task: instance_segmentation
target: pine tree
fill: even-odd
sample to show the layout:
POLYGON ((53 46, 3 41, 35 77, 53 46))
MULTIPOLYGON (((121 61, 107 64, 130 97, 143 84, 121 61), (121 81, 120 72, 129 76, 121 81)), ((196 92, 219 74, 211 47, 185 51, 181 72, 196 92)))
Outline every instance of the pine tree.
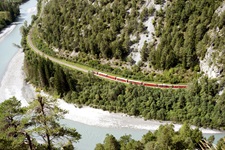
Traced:
POLYGON ((62 147, 66 149, 74 149, 72 143, 77 142, 82 136, 74 129, 64 127, 59 124, 59 119, 63 119, 63 115, 67 112, 57 107, 56 101, 53 99, 49 99, 40 96, 32 102, 29 107, 21 107, 21 103, 14 97, 4 101, 0 105, 0 149, 9 150, 24 150, 31 149, 29 150, 40 149, 45 149, 52 150, 56 148, 62 147), (44 145, 36 141, 37 134, 43 139, 44 145))
POLYGON ((73 142, 77 142, 81 137, 81 136, 75 129, 67 128, 63 126, 60 125, 58 121, 63 118, 64 114, 67 112, 63 110, 58 107, 56 103, 56 100, 54 99, 38 96, 39 97, 30 104, 29 109, 30 114, 32 114, 30 119, 31 123, 34 127, 32 130, 32 132, 37 134, 42 137, 42 138, 45 143, 45 147, 49 150, 51 150, 58 145, 62 144, 63 147, 68 142, 72 143, 73 142), (65 143, 58 143, 59 141, 63 141, 65 143), (53 143, 57 143, 54 146, 53 143))
POLYGON ((26 149, 30 149, 30 150, 34 149, 33 144, 34 144, 34 140, 35 139, 31 138, 31 134, 27 130, 30 125, 24 116, 25 116, 26 110, 25 108, 21 108, 21 102, 15 99, 17 98, 13 97, 7 100, 6 100, 0 104, 0 149, 16 149, 21 149, 19 150, 26 149))

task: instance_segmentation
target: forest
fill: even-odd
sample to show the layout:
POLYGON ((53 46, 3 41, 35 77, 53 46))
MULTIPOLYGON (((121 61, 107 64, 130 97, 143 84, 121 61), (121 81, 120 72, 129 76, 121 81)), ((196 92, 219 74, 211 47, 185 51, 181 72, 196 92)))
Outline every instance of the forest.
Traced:
POLYGON ((143 0, 131 0, 133 1, 125 0, 120 1, 118 0, 114 1, 110 0, 97 0, 93 1, 83 0, 79 0, 75 1, 71 0, 65 1, 59 0, 55 0, 49 2, 45 8, 43 17, 41 19, 39 24, 39 28, 40 36, 47 42, 49 46, 57 48, 61 50, 76 51, 88 53, 99 58, 111 58, 113 57, 121 59, 128 55, 129 51, 129 45, 135 41, 130 40, 130 34, 138 34, 139 32, 143 32, 145 28, 142 21, 139 22, 136 18, 139 18, 143 20, 150 14, 149 9, 145 8, 143 11, 139 12, 140 7, 145 3, 143 0), (54 36, 51 34, 54 33, 54 36))
POLYGON ((149 43, 148 48, 143 51, 143 57, 147 60, 149 60, 154 67, 160 69, 168 69, 179 65, 186 69, 197 69, 199 64, 199 60, 203 59, 208 48, 212 45, 214 49, 219 49, 224 48, 221 39, 217 41, 215 38, 220 38, 224 33, 224 19, 225 14, 224 10, 220 15, 216 11, 222 4, 223 0, 206 0, 202 1, 196 0, 189 1, 183 0, 173 1, 167 6, 167 9, 158 11, 157 10, 154 25, 156 30, 155 33, 155 40, 153 43, 149 43), (215 36, 212 34, 216 28, 221 29, 221 36, 217 32, 215 36))
POLYGON ((224 98, 225 94, 218 95, 219 91, 224 87, 225 81, 219 83, 215 80, 208 79, 207 77, 202 77, 200 81, 196 80, 191 84, 187 90, 157 89, 140 86, 130 85, 126 85, 122 83, 117 83, 98 78, 91 73, 87 74, 55 64, 49 60, 41 57, 28 49, 24 52, 26 53, 25 62, 25 70, 27 74, 27 80, 36 86, 47 91, 52 94, 62 96, 67 102, 76 104, 81 107, 85 105, 110 111, 111 112, 120 112, 135 116, 141 116, 146 119, 167 120, 181 123, 187 121, 191 124, 200 127, 209 127, 223 130, 225 126, 225 122, 224 117, 225 117, 224 108, 225 99, 224 98))
POLYGON ((2 1, 0 1, 0 31, 15 20, 20 13, 19 9, 19 5, 24 2, 28 0, 16 0, 12 1, 4 0, 2 1))
MULTIPOLYGON (((142 50, 142 57, 146 56, 143 60, 149 61, 154 68, 171 71, 171 68, 175 67, 199 71, 198 61, 204 56, 208 45, 205 45, 205 49, 199 44, 211 44, 216 48, 221 49, 224 41, 221 35, 217 37, 219 41, 213 41, 207 33, 218 26, 223 35, 223 27, 220 22, 223 22, 223 16, 216 16, 214 12, 222 2, 218 0, 214 4, 211 0, 201 1, 195 1, 188 3, 184 1, 172 1, 171 4, 167 9, 158 11, 145 9, 145 14, 137 10, 143 5, 144 1, 128 1, 124 0, 120 1, 114 1, 113 5, 110 0, 105 1, 101 0, 97 1, 73 1, 69 0, 65 2, 58 0, 54 0, 47 4, 44 12, 45 16, 37 20, 37 27, 34 32, 36 37, 35 40, 37 47, 48 54, 58 57, 52 49, 62 51, 78 52, 84 62, 87 57, 89 65, 111 70, 106 66, 101 66, 96 60, 103 58, 107 59, 116 58, 125 60, 129 53, 129 47, 132 42, 137 42, 129 39, 131 35, 144 31, 144 27, 138 32, 139 27, 143 22, 135 22, 135 27, 129 27, 135 19, 141 18, 141 13, 144 20, 149 15, 155 15, 156 40, 152 43, 147 43, 142 50), (177 51, 171 46, 172 42, 178 48, 177 51), (172 12, 178 14, 171 17, 172 12), (187 12, 190 5, 190 12, 187 12), (207 22, 209 26, 204 26, 207 22), (210 11, 206 13, 205 9, 210 11), (184 17, 182 20, 181 13, 184 17)), ((219 82, 215 79, 210 79, 204 76, 193 80, 188 84, 189 88, 176 90, 168 89, 158 89, 119 83, 114 82, 98 78, 90 72, 86 74, 54 63, 49 60, 42 57, 31 51, 26 42, 26 36, 29 31, 29 27, 20 28, 24 35, 21 44, 24 48, 25 56, 24 69, 27 76, 26 80, 36 86, 38 89, 46 91, 80 107, 84 105, 105 110, 112 112, 121 112, 133 116, 139 116, 146 119, 164 120, 179 123, 185 123, 199 127, 207 127, 221 130, 225 130, 225 93, 220 92, 224 89, 225 83, 225 79, 219 82)), ((161 126, 158 131, 144 135, 142 140, 138 141, 133 140, 130 136, 124 136, 118 140, 111 135, 107 135, 103 144, 97 144, 95 149, 102 150, 107 149, 112 146, 115 149, 146 149, 151 148, 162 149, 165 145, 167 149, 198 148, 198 143, 202 136, 198 129, 192 130, 186 124, 178 131, 174 131, 171 125, 161 126), (166 135, 166 139, 161 137, 166 135)), ((137 73, 141 72, 141 67, 139 66, 133 68, 137 73)), ((218 144, 221 149, 225 148, 222 139, 218 144)), ((155 1, 155 3, 164 3, 164 1, 155 1)), ((134 78, 135 75, 129 75, 134 78)), ((141 73, 136 76, 140 77, 141 73)), ((213 138, 207 141, 212 141, 213 138)))
POLYGON ((135 0, 129 1, 125 0, 121 1, 104 1, 100 0, 92 1, 70 1, 52 0, 45 6, 44 15, 38 21, 38 27, 35 32, 35 40, 36 46, 49 54, 94 68, 102 71, 109 72, 120 75, 127 78, 149 81, 172 83, 188 83, 194 78, 201 76, 201 71, 199 65, 200 61, 204 58, 208 48, 211 47, 215 50, 213 60, 218 59, 216 63, 220 64, 221 75, 223 74, 225 61, 223 57, 216 57, 223 55, 225 29, 223 25, 224 21, 225 12, 218 13, 217 10, 222 4, 222 0, 215 1, 211 0, 201 1, 194 0, 187 3, 185 0, 177 1, 168 1, 166 4, 164 0, 154 1, 155 5, 147 6, 147 1, 144 0, 140 1, 135 0), (145 42, 140 53, 142 60, 138 63, 133 60, 129 54, 133 51, 131 45, 139 42, 141 33, 148 35, 144 22, 151 16, 155 16, 152 22, 154 26, 153 41, 145 42), (153 7, 157 5, 167 5, 159 10, 153 7), (71 55, 75 52, 75 56, 71 55))
MULTIPOLYGON (((192 70, 187 70, 183 68, 172 68, 168 70, 160 71, 158 72, 154 70, 148 71, 144 70, 146 69, 146 64, 143 63, 145 62, 140 62, 137 64, 133 64, 133 62, 131 59, 127 58, 127 62, 123 61, 116 59, 118 60, 111 59, 114 61, 108 60, 110 61, 106 63, 102 63, 100 59, 97 58, 83 52, 79 52, 76 57, 73 57, 69 56, 68 51, 58 53, 54 51, 53 50, 45 41, 46 40, 41 39, 39 35, 40 33, 39 29, 35 28, 33 28, 32 41, 37 48, 43 52, 51 56, 71 62, 72 62, 81 66, 86 67, 92 68, 103 72, 121 76, 121 77, 138 80, 155 82, 166 83, 176 84, 179 83, 186 83, 191 82, 194 78, 198 79, 197 78, 201 76, 201 75, 198 71, 200 70, 190 71, 192 70), (109 62, 111 61, 112 63, 109 62), (126 66, 131 66, 129 67, 126 66)), ((23 29, 22 33, 26 33, 25 29, 30 27, 25 27, 25 28, 21 28, 23 29)), ((25 43, 25 37, 22 41, 22 43, 25 43)))
MULTIPOLYGON (((75 129, 66 127, 59 124, 57 120, 62 119, 66 111, 63 110, 57 107, 56 100, 49 97, 39 96, 31 102, 29 106, 25 107, 21 107, 21 102, 14 97, 6 100, 0 104, 0 149, 11 150, 48 150, 60 149, 67 150, 74 150, 74 144, 82 137, 75 129), (37 139, 38 135, 43 140, 37 139), (60 143, 57 139, 60 139, 60 143)), ((158 130, 152 132, 150 131, 141 137, 143 138, 139 140, 132 139, 131 135, 124 135, 118 140, 112 135, 107 134, 102 145, 101 143, 96 144, 95 150, 129 150, 133 149, 138 150, 147 150, 151 149, 160 150, 167 150, 171 149, 175 150, 186 149, 194 149, 207 148, 206 144, 214 150, 215 146, 213 142, 215 138, 211 136, 207 139, 203 138, 202 132, 198 128, 192 129, 188 123, 184 123, 181 128, 177 131, 174 130, 174 126, 171 124, 161 125, 158 130)), ((219 139, 216 146, 217 150, 223 150, 225 146, 223 139, 219 139)))

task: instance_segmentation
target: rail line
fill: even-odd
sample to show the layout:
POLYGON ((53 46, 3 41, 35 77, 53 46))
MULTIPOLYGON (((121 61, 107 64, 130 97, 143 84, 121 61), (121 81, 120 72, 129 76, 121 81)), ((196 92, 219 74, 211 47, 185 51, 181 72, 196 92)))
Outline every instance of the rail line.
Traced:
POLYGON ((159 88, 166 88, 179 89, 183 89, 187 88, 187 85, 181 85, 165 84, 161 84, 151 83, 145 82, 134 80, 132 80, 124 78, 114 76, 110 75, 100 72, 94 71, 90 71, 96 76, 97 76, 105 78, 119 82, 125 83, 129 83, 135 85, 150 87, 159 88))

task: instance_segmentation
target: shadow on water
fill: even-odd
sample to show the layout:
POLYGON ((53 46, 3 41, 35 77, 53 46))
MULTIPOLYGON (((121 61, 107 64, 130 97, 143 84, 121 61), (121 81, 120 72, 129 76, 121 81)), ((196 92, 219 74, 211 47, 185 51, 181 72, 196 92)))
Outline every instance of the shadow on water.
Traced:
POLYGON ((15 21, 15 23, 23 23, 24 20, 25 22, 25 17, 19 16, 15 21))
POLYGON ((19 17, 24 16, 27 14, 25 13, 20 13, 19 17))

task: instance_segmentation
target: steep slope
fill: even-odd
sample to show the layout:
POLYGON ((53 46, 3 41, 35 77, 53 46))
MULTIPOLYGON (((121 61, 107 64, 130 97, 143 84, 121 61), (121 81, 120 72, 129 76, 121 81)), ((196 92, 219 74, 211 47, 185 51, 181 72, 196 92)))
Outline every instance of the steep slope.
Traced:
POLYGON ((207 33, 214 28, 214 17, 216 13, 216 9, 221 5, 222 0, 215 1, 213 0, 209 0, 201 1, 197 0, 189 1, 183 0, 175 1, 169 2, 166 9, 158 11, 156 18, 155 29, 156 27, 155 38, 156 38, 155 42, 150 45, 152 45, 149 56, 150 63, 156 68, 163 69, 168 69, 172 67, 179 65, 186 69, 192 68, 193 69, 198 70, 199 66, 199 60, 204 57, 207 49, 212 44, 210 41, 210 34, 207 33))
POLYGON ((92 67, 102 63, 107 65, 100 68, 107 68, 103 71, 115 70, 115 73, 121 72, 121 68, 131 71, 133 73, 125 73, 125 77, 141 72, 136 78, 143 78, 147 73, 151 77, 144 77, 148 80, 163 81, 175 83, 178 82, 190 82, 191 79, 187 79, 184 75, 194 77, 198 77, 198 73, 202 71, 210 77, 215 77, 222 76, 223 70, 223 64, 222 51, 224 28, 223 30, 224 17, 222 0, 209 0, 201 1, 195 0, 191 1, 181 0, 177 1, 151 0, 130 0, 81 0, 73 1, 51 0, 46 5, 43 16, 39 22, 37 37, 43 40, 41 45, 45 44, 50 47, 52 52, 61 57, 86 64, 92 67), (212 54, 219 57, 214 59, 212 54), (167 72, 163 74, 166 69, 167 72))
POLYGON ((134 34, 138 34, 144 31, 145 27, 142 21, 138 21, 141 19, 143 20, 149 16, 148 9, 140 10, 145 3, 145 1, 140 1, 134 0, 130 1, 126 0, 121 1, 115 0, 117 1, 108 0, 104 1, 100 0, 95 0, 91 1, 87 0, 82 0, 74 1, 70 0, 66 1, 58 0, 51 0, 47 5, 44 13, 45 15, 40 23, 40 29, 42 36, 49 45, 58 49, 72 51, 89 53, 101 58, 111 58, 113 57, 122 59, 128 55, 130 51, 129 46, 136 41, 130 39, 130 35, 134 34))
MULTIPOLYGON (((112 111, 126 113, 132 115, 140 115, 148 119, 156 119, 169 120, 181 122, 187 121, 198 126, 206 126, 208 127, 224 129, 224 98, 225 94, 219 95, 218 94, 222 86, 215 80, 210 80, 206 77, 194 81, 187 90, 175 90, 167 89, 163 90, 130 85, 126 86, 120 83, 110 82, 96 78, 90 74, 83 74, 74 70, 70 70, 69 68, 60 66, 58 63, 54 63, 48 59, 46 59, 34 53, 25 46, 24 50, 26 54, 25 68, 28 74, 28 80, 37 86, 65 98, 69 101, 81 105, 88 105, 112 111)), ((33 31, 31 36, 41 35, 33 31)), ((47 43, 36 43, 42 46, 47 43)), ((33 38, 31 42, 36 41, 37 38, 33 38)), ((32 28, 32 31, 37 30, 37 28, 32 28)), ((39 27, 40 29, 42 25, 40 22, 39 27)))
POLYGON ((206 53, 203 59, 201 60, 200 61, 200 67, 201 69, 208 77, 213 78, 222 77, 224 76, 225 66, 225 60, 223 56, 225 51, 225 45, 224 47, 225 42, 224 38, 225 34, 225 25, 224 27, 225 21, 225 2, 224 2, 218 8, 215 12, 213 18, 213 25, 212 23, 213 28, 207 33, 210 37, 210 38, 206 53))

